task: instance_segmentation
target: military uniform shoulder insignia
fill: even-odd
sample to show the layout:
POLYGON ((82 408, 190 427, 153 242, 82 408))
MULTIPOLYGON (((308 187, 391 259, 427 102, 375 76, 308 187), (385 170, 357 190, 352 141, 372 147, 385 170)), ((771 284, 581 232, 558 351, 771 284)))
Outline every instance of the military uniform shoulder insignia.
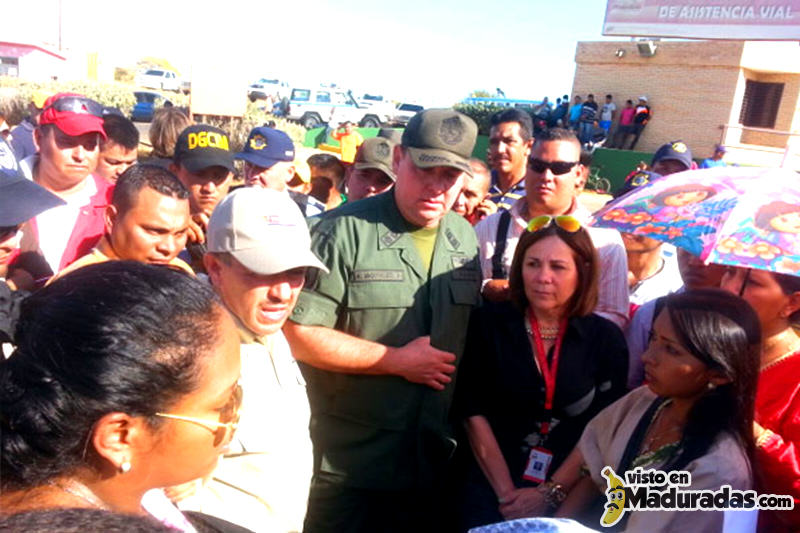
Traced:
POLYGON ((383 245, 388 247, 392 245, 400 239, 401 234, 390 231, 380 237, 380 241, 383 245))
POLYGON ((448 241, 452 247, 456 249, 460 247, 460 242, 452 232, 449 228, 445 231, 445 235, 448 241))

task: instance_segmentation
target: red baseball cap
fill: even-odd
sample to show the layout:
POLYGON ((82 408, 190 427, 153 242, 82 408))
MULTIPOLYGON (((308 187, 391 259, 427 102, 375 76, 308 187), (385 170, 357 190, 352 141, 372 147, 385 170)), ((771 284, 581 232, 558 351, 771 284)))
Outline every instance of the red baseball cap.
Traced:
POLYGON ((79 94, 73 93, 58 93, 46 99, 42 112, 39 117, 39 125, 53 124, 64 133, 71 136, 78 136, 89 133, 99 133, 105 140, 106 136, 103 126, 103 106, 97 102, 79 94))

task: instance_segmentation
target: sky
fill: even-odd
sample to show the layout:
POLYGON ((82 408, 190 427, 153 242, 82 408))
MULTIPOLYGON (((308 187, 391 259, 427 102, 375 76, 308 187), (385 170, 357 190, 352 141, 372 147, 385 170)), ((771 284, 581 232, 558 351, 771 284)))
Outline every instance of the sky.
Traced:
POLYGON ((176 0, 138 0, 134 3, 105 0, 33 0, 4 3, 4 20, 20 22, 4 25, 3 39, 58 44, 60 6, 62 43, 68 49, 100 52, 102 60, 129 67, 145 55, 166 58, 187 77, 196 68, 211 65, 249 82, 261 77, 282 79, 297 87, 331 82, 359 93, 382 94, 388 98, 431 105, 451 105, 477 89, 502 89, 509 98, 539 99, 545 95, 553 99, 570 91, 575 68, 574 58, 577 41, 605 40, 601 34, 606 3, 601 0, 521 0, 489 2, 485 0, 335 0, 304 0, 296 2, 265 0, 226 0, 218 3, 176 0))

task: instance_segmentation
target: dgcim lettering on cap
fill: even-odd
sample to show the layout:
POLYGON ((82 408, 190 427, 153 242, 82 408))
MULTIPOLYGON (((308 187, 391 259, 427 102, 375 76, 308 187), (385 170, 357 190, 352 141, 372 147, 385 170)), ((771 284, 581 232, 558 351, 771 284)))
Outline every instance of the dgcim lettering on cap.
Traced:
POLYGON ((195 133, 193 132, 188 134, 187 141, 189 150, 197 148, 212 147, 225 150, 229 150, 229 145, 227 136, 211 131, 203 131, 195 133))

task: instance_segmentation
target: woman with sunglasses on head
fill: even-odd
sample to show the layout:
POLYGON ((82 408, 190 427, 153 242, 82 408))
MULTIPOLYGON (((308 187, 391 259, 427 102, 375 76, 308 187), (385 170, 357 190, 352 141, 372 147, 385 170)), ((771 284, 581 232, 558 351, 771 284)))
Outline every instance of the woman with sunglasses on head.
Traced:
POLYGON ((668 295, 654 323, 649 346, 643 357, 647 385, 639 387, 603 411, 588 424, 576 448, 552 478, 568 496, 556 515, 583 519, 593 529, 602 518, 604 526, 614 525, 626 531, 691 532, 722 531, 724 513, 715 511, 614 512, 612 504, 620 505, 608 487, 614 476, 625 481, 625 472, 636 469, 670 471, 682 470, 690 472, 691 484, 677 490, 720 490, 724 484, 736 490, 752 490, 753 477, 750 461, 754 447, 751 432, 761 335, 757 316, 751 307, 740 298, 717 289, 698 289, 668 295))
POLYGON ((567 215, 535 217, 517 244, 509 278, 511 302, 487 303, 473 313, 464 358, 459 370, 454 410, 467 433, 461 467, 460 527, 464 529, 501 520, 545 514, 549 503, 559 499, 558 489, 547 480, 576 444, 586 423, 603 408, 624 394, 627 371, 627 350, 622 332, 610 321, 592 313, 597 300, 597 255, 587 231, 576 218, 567 215))
POLYGON ((4 514, 58 507, 94 508, 134 514, 151 514, 172 526, 192 533, 196 528, 155 489, 181 483, 210 474, 233 433, 238 417, 240 359, 238 337, 235 326, 210 287, 174 270, 125 261, 113 261, 79 269, 29 297, 23 304, 15 334, 16 351, 0 364, 0 508, 4 514))
POLYGON ((758 316, 763 334, 761 361, 755 405, 754 437, 756 444, 756 466, 760 475, 758 479, 760 492, 791 495, 795 500, 795 509, 791 511, 759 511, 759 531, 779 532, 800 530, 800 335, 796 329, 800 320, 800 277, 774 273, 760 270, 730 267, 724 274, 720 285, 723 289, 738 294, 754 308, 758 316))

